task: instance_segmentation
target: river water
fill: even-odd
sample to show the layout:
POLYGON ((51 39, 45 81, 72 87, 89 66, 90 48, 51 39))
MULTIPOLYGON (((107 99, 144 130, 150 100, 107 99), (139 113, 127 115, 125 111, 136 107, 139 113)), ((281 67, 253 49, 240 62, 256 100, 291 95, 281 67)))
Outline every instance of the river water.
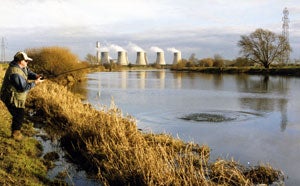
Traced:
POLYGON ((253 166, 263 163, 284 171, 286 185, 300 185, 300 93, 300 78, 294 77, 252 75, 241 74, 229 75, 178 72, 174 72, 167 70, 158 70, 156 71, 138 71, 104 72, 92 73, 88 75, 88 81, 77 85, 75 89, 87 96, 87 101, 97 108, 109 106, 113 100, 117 107, 121 109, 124 115, 128 114, 136 117, 138 127, 144 131, 159 133, 167 133, 186 141, 190 141, 200 144, 206 144, 211 148, 212 160, 219 157, 236 160, 245 165, 253 166))

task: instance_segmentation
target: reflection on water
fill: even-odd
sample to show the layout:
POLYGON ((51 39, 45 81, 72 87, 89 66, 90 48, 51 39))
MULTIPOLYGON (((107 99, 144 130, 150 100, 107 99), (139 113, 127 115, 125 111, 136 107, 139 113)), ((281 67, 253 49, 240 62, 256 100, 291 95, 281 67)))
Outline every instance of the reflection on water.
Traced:
POLYGON ((164 89, 165 87, 165 71, 157 71, 156 74, 157 79, 159 79, 159 87, 160 89, 164 89))
POLYGON ((182 80, 181 82, 182 78, 182 73, 178 72, 180 73, 174 73, 174 75, 173 75, 175 80, 175 84, 176 86, 175 87, 179 89, 183 88, 182 87, 182 82, 181 84, 182 80))
POLYGON ((121 81, 121 87, 122 89, 126 89, 127 87, 127 82, 128 72, 127 71, 123 71, 119 74, 121 74, 121 79, 122 83, 121 81))
MULTIPOLYGON (((279 110, 281 114, 281 129, 284 131, 288 122, 287 111, 287 107, 288 101, 286 97, 281 95, 286 95, 288 90, 290 78, 286 77, 273 77, 270 80, 270 76, 253 76, 244 74, 232 76, 233 75, 211 74, 204 74, 177 72, 179 73, 171 73, 165 70, 161 70, 157 71, 123 71, 116 73, 97 73, 90 75, 91 79, 88 86, 88 90, 90 88, 97 91, 97 98, 109 104, 109 101, 101 99, 101 92, 103 88, 116 89, 121 89, 125 90, 132 89, 142 90, 147 89, 198 89, 204 91, 213 91, 212 94, 214 94, 219 90, 223 91, 223 95, 234 88, 236 92, 245 93, 245 96, 237 96, 234 101, 239 101, 239 106, 243 109, 248 109, 257 111, 268 112, 279 110), (228 79, 230 80, 229 85, 227 81, 223 82, 228 79), (261 95, 258 98, 257 94, 261 95)), ((75 87, 74 91, 86 95, 86 89, 84 88, 85 84, 81 82, 81 88, 75 87)))
POLYGON ((101 105, 109 105, 113 96, 116 105, 124 112, 134 116, 138 121, 138 127, 146 131, 151 131, 159 133, 166 132, 185 140, 208 145, 212 148, 212 159, 221 156, 231 156, 243 163, 253 165, 260 161, 269 163, 273 166, 282 169, 288 177, 286 185, 300 185, 300 179, 297 174, 300 170, 300 85, 300 78, 294 77, 247 75, 243 74, 232 75, 224 74, 213 74, 174 72, 166 70, 156 71, 131 71, 95 73, 89 74, 87 85, 80 87, 87 90, 87 100, 97 108, 101 105), (186 116, 194 118, 201 121, 179 119, 186 116), (221 119, 218 123, 209 121, 215 118, 221 119))
POLYGON ((270 112, 275 110, 278 109, 281 115, 280 114, 281 120, 281 130, 284 131, 288 122, 287 111, 287 99, 281 98, 277 99, 267 98, 240 98, 241 104, 254 110, 261 111, 270 111, 270 112))
POLYGON ((288 122, 287 111, 287 103, 288 103, 287 99, 281 99, 279 102, 279 109, 281 113, 281 131, 284 131, 286 128, 288 122))
POLYGON ((245 75, 246 74, 242 75, 236 76, 236 82, 239 86, 239 91, 243 92, 264 93, 268 93, 277 92, 283 94, 287 93, 289 85, 290 79, 292 78, 284 77, 274 77, 270 78, 269 76, 257 76, 245 75))
POLYGON ((140 73, 139 73, 137 78, 139 79, 139 88, 141 89, 145 89, 146 79, 146 75, 148 74, 144 71, 140 73))
POLYGON ((288 120, 287 113, 287 105, 288 101, 286 97, 281 98, 271 97, 272 93, 277 92, 280 94, 286 95, 288 90, 289 84, 289 78, 285 77, 280 77, 274 78, 274 77, 270 80, 270 76, 263 76, 259 77, 251 78, 247 75, 244 75, 244 77, 240 79, 237 79, 237 81, 241 86, 239 87, 239 91, 244 92, 250 92, 266 94, 270 94, 271 96, 259 98, 255 97, 245 97, 240 99, 241 104, 254 110, 261 111, 273 111, 278 109, 281 115, 281 131, 285 131, 288 120))

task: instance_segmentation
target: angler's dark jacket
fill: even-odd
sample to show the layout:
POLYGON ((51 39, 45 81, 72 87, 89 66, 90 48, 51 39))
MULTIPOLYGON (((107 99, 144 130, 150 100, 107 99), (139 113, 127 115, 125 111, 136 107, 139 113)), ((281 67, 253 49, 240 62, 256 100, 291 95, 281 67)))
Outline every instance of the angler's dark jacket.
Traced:
POLYGON ((25 108, 25 103, 28 91, 35 86, 35 82, 28 82, 28 80, 33 80, 37 78, 37 74, 33 73, 29 68, 20 68, 17 62, 13 61, 9 64, 9 66, 5 74, 0 94, 1 94, 1 100, 6 104, 13 104, 15 107, 20 108, 25 108))

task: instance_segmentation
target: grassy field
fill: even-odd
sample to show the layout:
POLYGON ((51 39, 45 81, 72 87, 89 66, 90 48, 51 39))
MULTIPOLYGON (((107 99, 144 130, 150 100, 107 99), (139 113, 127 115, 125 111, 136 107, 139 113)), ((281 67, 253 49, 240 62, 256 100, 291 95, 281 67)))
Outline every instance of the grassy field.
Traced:
MULTIPOLYGON (((112 104, 107 110, 95 110, 91 105, 82 103, 81 99, 70 92, 65 87, 47 80, 30 91, 27 107, 34 110, 38 113, 31 119, 41 121, 53 128, 58 128, 62 131, 61 142, 72 158, 76 162, 101 181, 105 185, 251 185, 261 183, 269 184, 281 178, 281 173, 268 165, 259 165, 252 167, 245 167, 232 159, 228 160, 221 159, 210 161, 210 150, 208 146, 191 143, 187 143, 166 134, 158 134, 144 133, 138 130, 135 119, 130 116, 123 116, 122 112, 112 104)), ((0 138, 1 142, 0 165, 0 185, 49 185, 50 183, 45 177, 47 170, 40 155, 42 148, 30 134, 32 130, 32 125, 25 125, 23 132, 30 136, 20 143, 13 141, 10 137, 10 116, 1 102, 0 138)))

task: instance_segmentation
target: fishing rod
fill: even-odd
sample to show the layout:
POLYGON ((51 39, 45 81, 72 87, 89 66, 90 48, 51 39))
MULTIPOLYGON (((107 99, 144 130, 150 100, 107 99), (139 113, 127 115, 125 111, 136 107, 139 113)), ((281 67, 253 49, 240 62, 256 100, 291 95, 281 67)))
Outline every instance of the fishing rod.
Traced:
MULTIPOLYGON (((68 73, 82 70, 92 68, 98 67, 101 65, 96 65, 94 66, 84 67, 70 70, 62 72, 58 74, 50 74, 47 76, 47 80, 48 79, 56 78, 60 76, 68 73)), ((41 79, 45 79, 45 77, 46 76, 42 75, 43 78, 41 79)))

